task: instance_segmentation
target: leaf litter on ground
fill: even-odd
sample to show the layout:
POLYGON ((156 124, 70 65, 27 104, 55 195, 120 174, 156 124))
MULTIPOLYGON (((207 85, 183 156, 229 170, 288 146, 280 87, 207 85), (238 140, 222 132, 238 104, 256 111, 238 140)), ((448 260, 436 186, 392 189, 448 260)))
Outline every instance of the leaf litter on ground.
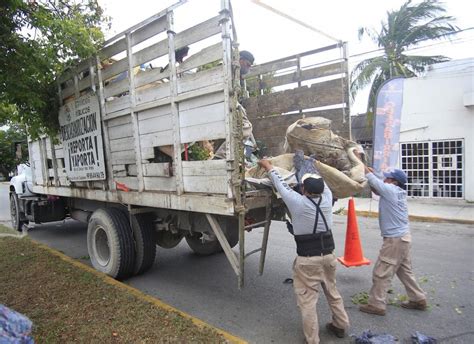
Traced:
POLYGON ((362 304, 368 304, 368 300, 369 296, 367 292, 365 291, 361 291, 363 292, 360 292, 351 296, 351 301, 355 304, 357 305, 362 304))

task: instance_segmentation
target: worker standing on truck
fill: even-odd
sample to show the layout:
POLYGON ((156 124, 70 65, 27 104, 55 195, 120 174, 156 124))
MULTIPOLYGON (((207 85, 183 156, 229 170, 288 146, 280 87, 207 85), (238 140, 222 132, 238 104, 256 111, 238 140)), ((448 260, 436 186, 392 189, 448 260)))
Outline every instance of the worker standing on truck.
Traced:
MULTIPOLYGON (((247 116, 245 108, 241 105, 242 99, 250 97, 246 89, 246 85, 243 76, 249 72, 251 67, 254 62, 254 58, 253 54, 248 51, 244 50, 239 52, 240 77, 241 95, 244 95, 239 98, 239 102, 237 104, 237 110, 241 113, 242 117, 242 121, 244 152, 247 161, 251 160, 251 156, 257 149, 257 144, 252 132, 253 128, 252 124, 249 120, 247 116)), ((215 158, 220 159, 225 159, 225 142, 223 142, 215 152, 215 158)))
POLYGON ((421 310, 427 310, 426 296, 417 282, 412 269, 410 249, 411 249, 411 236, 409 228, 406 185, 408 176, 402 170, 396 169, 392 172, 384 173, 385 179, 381 180, 373 173, 373 169, 365 166, 366 176, 373 192, 380 196, 379 207, 379 224, 383 240, 383 244, 372 273, 373 284, 369 294, 368 304, 360 306, 360 312, 384 316, 386 312, 386 294, 395 273, 406 289, 409 301, 401 303, 402 308, 421 310))
POLYGON ((247 74, 250 70, 250 69, 254 62, 254 58, 253 54, 248 51, 244 50, 239 52, 239 56, 240 70, 241 80, 243 75, 247 74))
MULTIPOLYGON (((243 139, 245 156, 246 160, 249 164, 248 166, 252 166, 255 162, 257 158, 255 156, 252 162, 252 156, 258 149, 256 141, 253 135, 253 127, 247 116, 245 108, 241 104, 241 98, 237 105, 237 109, 241 112, 242 116, 243 124, 243 139)), ((248 98, 249 96, 243 76, 249 73, 250 69, 254 62, 254 58, 253 54, 248 51, 244 50, 239 52, 240 76, 240 84, 242 88, 242 98, 248 98)))
POLYGON ((249 94, 246 88, 246 82, 244 78, 244 75, 248 74, 254 62, 254 58, 253 54, 248 51, 244 50, 239 52, 240 77, 241 95, 239 101, 240 102, 242 102, 242 99, 250 97, 249 96, 249 94))
POLYGON ((305 174, 302 179, 302 195, 289 187, 273 167, 270 161, 263 159, 258 162, 259 166, 266 170, 272 182, 284 201, 291 215, 293 223, 292 233, 296 242, 297 250, 297 256, 293 265, 294 290, 302 317, 304 334, 307 342, 311 344, 319 343, 319 327, 316 307, 319 295, 319 288, 321 284, 332 314, 332 321, 326 325, 327 330, 338 337, 343 338, 349 325, 349 319, 344 307, 342 298, 336 287, 336 267, 337 261, 334 252, 335 245, 331 230, 332 226, 332 193, 322 178, 316 174, 305 174))

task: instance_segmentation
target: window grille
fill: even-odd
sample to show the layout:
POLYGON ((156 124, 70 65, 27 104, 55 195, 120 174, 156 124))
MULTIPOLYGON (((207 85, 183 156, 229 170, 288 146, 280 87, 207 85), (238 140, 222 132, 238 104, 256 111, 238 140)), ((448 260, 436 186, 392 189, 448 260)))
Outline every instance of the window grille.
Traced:
POLYGON ((421 197, 444 198, 463 198, 464 170, 463 158, 464 150, 464 144, 463 140, 445 140, 433 142, 431 141, 401 143, 401 167, 407 173, 408 179, 407 188, 408 196, 421 197))

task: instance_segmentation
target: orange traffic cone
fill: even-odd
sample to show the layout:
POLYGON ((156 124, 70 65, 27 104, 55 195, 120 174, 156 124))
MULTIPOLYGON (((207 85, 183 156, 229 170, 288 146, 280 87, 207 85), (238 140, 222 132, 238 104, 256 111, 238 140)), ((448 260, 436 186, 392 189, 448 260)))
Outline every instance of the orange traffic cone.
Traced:
POLYGON ((349 201, 347 223, 345 247, 344 256, 337 259, 345 266, 349 267, 366 265, 370 265, 370 260, 364 258, 359 237, 359 232, 355 210, 354 201, 352 197, 349 201))

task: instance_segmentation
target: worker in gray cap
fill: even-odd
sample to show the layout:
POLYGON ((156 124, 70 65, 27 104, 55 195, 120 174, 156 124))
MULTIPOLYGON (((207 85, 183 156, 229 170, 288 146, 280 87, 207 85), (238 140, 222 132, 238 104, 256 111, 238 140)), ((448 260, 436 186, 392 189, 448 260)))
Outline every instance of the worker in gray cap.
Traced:
POLYGON ((263 159, 258 162, 259 166, 265 169, 274 186, 281 196, 290 213, 293 222, 289 229, 295 240, 297 249, 297 256, 293 265, 293 286, 297 301, 302 317, 304 335, 307 343, 312 344, 319 344, 319 327, 316 307, 319 295, 319 289, 321 285, 332 314, 331 322, 327 323, 326 330, 340 338, 344 337, 349 324, 348 316, 344 308, 343 300, 336 287, 336 269, 337 261, 334 252, 335 245, 332 233, 332 192, 321 177, 316 174, 307 173, 302 176, 302 194, 295 191, 286 184, 280 175, 273 167, 270 161, 263 159))
POLYGON ((240 73, 240 84, 242 88, 243 93, 242 97, 244 98, 248 98, 249 96, 248 92, 246 88, 246 83, 244 79, 244 75, 248 74, 250 70, 250 69, 254 62, 254 58, 253 54, 248 51, 244 50, 240 51, 239 55, 240 73))
POLYGON ((379 224, 383 240, 383 244, 373 270, 372 276, 373 284, 369 294, 368 304, 360 306, 359 311, 366 313, 384 316, 386 312, 386 295, 395 273, 406 289, 409 301, 402 303, 400 307, 418 310, 427 310, 426 295, 420 287, 412 270, 411 255, 411 236, 409 226, 406 185, 408 180, 405 172, 399 169, 384 173, 384 180, 379 178, 373 173, 373 169, 365 166, 366 176, 373 192, 380 196, 379 205, 379 224))
POLYGON ((249 71, 254 62, 254 57, 249 51, 243 50, 244 51, 240 51, 240 60, 239 58, 240 66, 240 72, 241 76, 247 74, 249 71))
MULTIPOLYGON (((254 56, 248 51, 244 50, 239 52, 240 76, 240 80, 241 92, 237 106, 237 111, 241 113, 242 118, 243 134, 243 141, 245 149, 245 153, 246 159, 251 159, 251 154, 257 150, 257 144, 252 132, 253 128, 252 124, 248 118, 246 112, 245 108, 241 104, 244 100, 244 99, 249 97, 249 94, 246 88, 246 84, 243 75, 247 74, 254 62, 254 56)), ((215 157, 220 159, 225 157, 225 142, 223 142, 215 152, 215 157)))

